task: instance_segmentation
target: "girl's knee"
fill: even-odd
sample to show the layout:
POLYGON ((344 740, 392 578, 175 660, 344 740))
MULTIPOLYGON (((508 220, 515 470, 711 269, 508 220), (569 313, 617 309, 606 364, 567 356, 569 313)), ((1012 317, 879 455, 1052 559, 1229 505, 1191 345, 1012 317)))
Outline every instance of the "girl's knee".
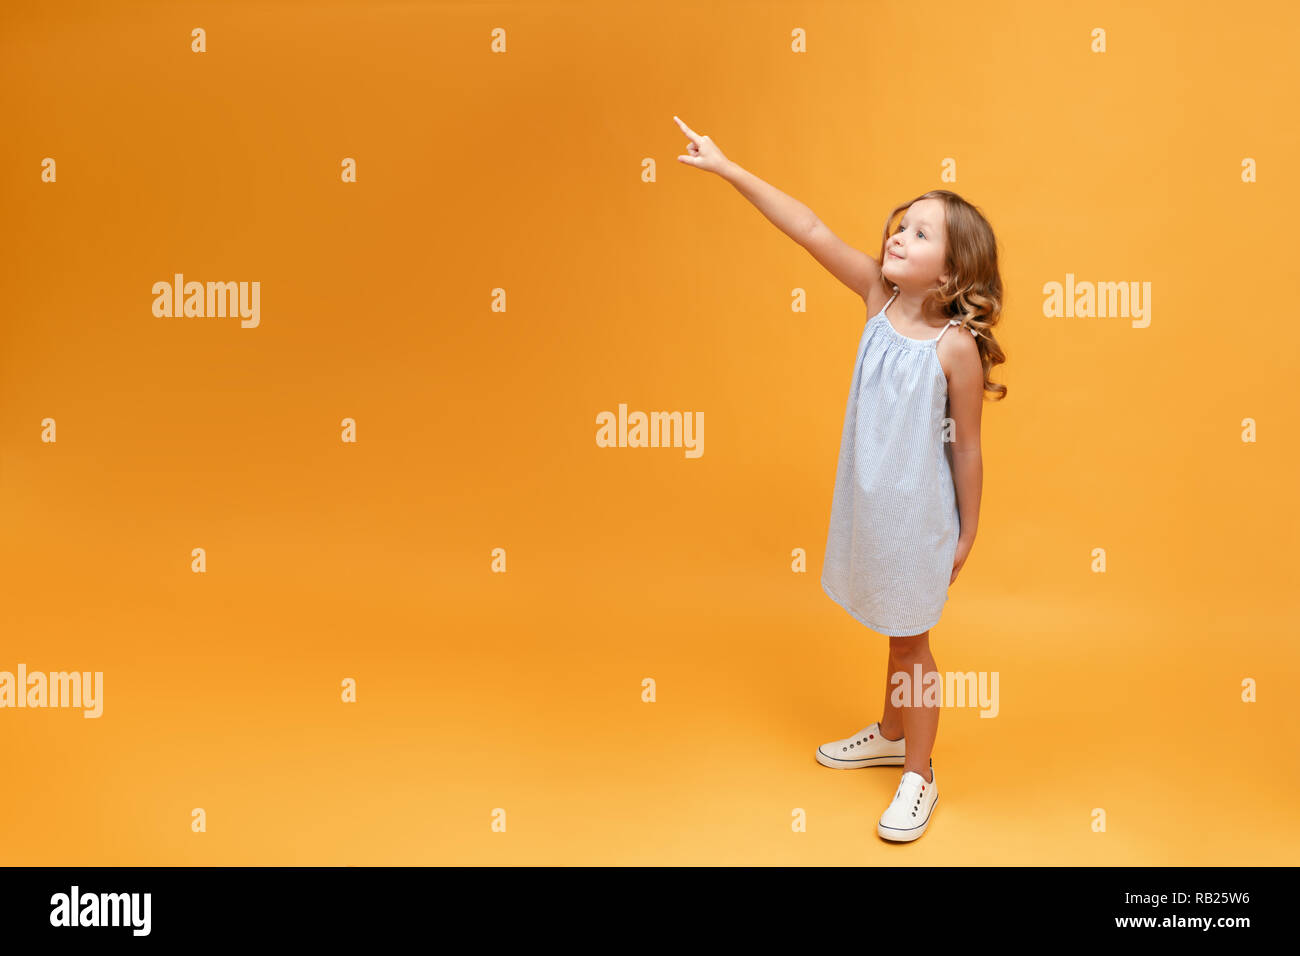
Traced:
POLYGON ((890 636, 890 656, 900 659, 923 658, 929 653, 929 630, 918 635, 910 636, 890 636))

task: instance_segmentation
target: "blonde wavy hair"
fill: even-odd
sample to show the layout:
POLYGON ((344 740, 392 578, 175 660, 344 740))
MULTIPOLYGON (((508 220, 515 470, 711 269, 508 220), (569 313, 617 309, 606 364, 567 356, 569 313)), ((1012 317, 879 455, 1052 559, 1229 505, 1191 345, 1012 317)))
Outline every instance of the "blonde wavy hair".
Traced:
MULTIPOLYGON (((924 306, 928 312, 933 308, 946 317, 959 319, 962 325, 974 331, 984 372, 984 391, 993 393, 998 401, 1006 397, 1007 386, 990 381, 990 373, 993 367, 1006 361, 1006 355, 991 331, 1001 318, 1003 291, 998 265, 996 240, 992 228, 978 208, 953 191, 941 189, 929 191, 895 207, 886 220, 881 244, 879 261, 884 262, 894 219, 920 199, 939 199, 945 207, 946 259, 945 270, 950 278, 928 295, 924 306)), ((880 281, 889 290, 896 288, 882 274, 880 281)))

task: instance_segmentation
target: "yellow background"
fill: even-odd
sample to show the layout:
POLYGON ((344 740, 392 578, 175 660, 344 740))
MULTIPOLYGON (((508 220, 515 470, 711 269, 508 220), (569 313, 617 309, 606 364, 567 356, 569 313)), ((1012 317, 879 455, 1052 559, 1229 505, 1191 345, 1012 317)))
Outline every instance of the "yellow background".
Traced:
POLYGON ((1279 2, 1235 12, 1211 3, 242 3, 6 4, 0 14, 4 236, 0 384, 0 670, 103 670, 104 717, 57 710, 0 710, 0 863, 11 865, 340 864, 1292 864, 1296 863, 1295 348, 1296 8, 1279 2), (1002 252, 1006 402, 984 405, 984 489, 976 544, 931 638, 939 669, 1000 673, 1000 714, 946 708, 933 757, 941 798, 925 837, 898 847, 875 836, 900 770, 836 773, 814 763, 813 750, 880 717, 887 642, 828 600, 819 582, 844 405, 864 306, 720 178, 683 165, 674 114, 874 256, 887 210, 929 188, 954 188, 990 216, 1002 252), (198 281, 261 281, 261 322, 152 316, 152 284, 178 272, 198 281), (596 448, 596 414, 630 409, 703 411, 705 450, 596 448), (1152 323, 1043 316, 1044 282, 1150 281, 1152 323), (358 159, 358 183, 339 181, 344 156, 358 159), (358 703, 339 702, 344 677, 358 680, 358 703), (1241 182, 1242 158, 1258 160, 1259 183, 1241 182), (508 573, 490 573, 495 547, 508 549, 508 573), (40 182, 42 158, 57 160, 58 183, 40 182), (343 418, 357 419, 357 444, 339 441, 343 418), (207 53, 190 52, 192 28, 207 30, 207 53), (207 573, 191 573, 192 548, 206 548, 207 573), (793 288, 808 290, 808 312, 790 311, 793 288), (44 417, 57 420, 57 444, 39 440, 44 417), (792 549, 807 549, 807 573, 791 573, 792 549), (1258 703, 1241 702, 1242 679, 1258 681, 1258 703), (806 30, 808 53, 790 52, 791 30, 806 30), (192 808, 206 809, 207 832, 190 832, 192 808), (1241 442, 1242 419, 1258 422, 1258 443, 1241 442), (956 160, 957 182, 939 182, 943 158, 956 160), (808 832, 790 832, 794 808, 808 812, 808 832), (495 27, 507 30, 507 53, 490 52, 495 27), (1106 549, 1108 572, 1092 573, 1092 549, 1106 549), (658 702, 641 702, 642 679, 657 681, 658 702))

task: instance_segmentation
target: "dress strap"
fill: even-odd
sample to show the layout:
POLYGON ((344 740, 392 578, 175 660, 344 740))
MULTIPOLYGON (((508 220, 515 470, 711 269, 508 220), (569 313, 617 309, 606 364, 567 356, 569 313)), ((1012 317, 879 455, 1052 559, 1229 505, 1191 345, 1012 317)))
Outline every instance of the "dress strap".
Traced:
POLYGON ((959 320, 951 318, 949 324, 943 328, 939 334, 933 339, 937 343, 951 326, 959 324, 959 320))
MULTIPOLYGON (((933 341, 938 342, 948 330, 950 327, 961 324, 959 319, 954 318, 949 320, 949 324, 942 329, 938 336, 935 337, 933 341)), ((977 334, 974 329, 968 326, 967 328, 971 333, 973 337, 977 337, 977 334)))

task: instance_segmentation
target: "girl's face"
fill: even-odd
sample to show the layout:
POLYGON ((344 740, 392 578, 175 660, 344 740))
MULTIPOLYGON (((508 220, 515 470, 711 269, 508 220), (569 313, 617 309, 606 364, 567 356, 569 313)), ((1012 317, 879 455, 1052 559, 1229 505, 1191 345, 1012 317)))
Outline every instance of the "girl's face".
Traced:
POLYGON ((946 251, 945 212, 943 203, 937 199, 921 199, 908 207, 885 246, 886 253, 880 269, 886 279, 900 288, 915 291, 925 290, 946 279, 944 271, 946 251))

